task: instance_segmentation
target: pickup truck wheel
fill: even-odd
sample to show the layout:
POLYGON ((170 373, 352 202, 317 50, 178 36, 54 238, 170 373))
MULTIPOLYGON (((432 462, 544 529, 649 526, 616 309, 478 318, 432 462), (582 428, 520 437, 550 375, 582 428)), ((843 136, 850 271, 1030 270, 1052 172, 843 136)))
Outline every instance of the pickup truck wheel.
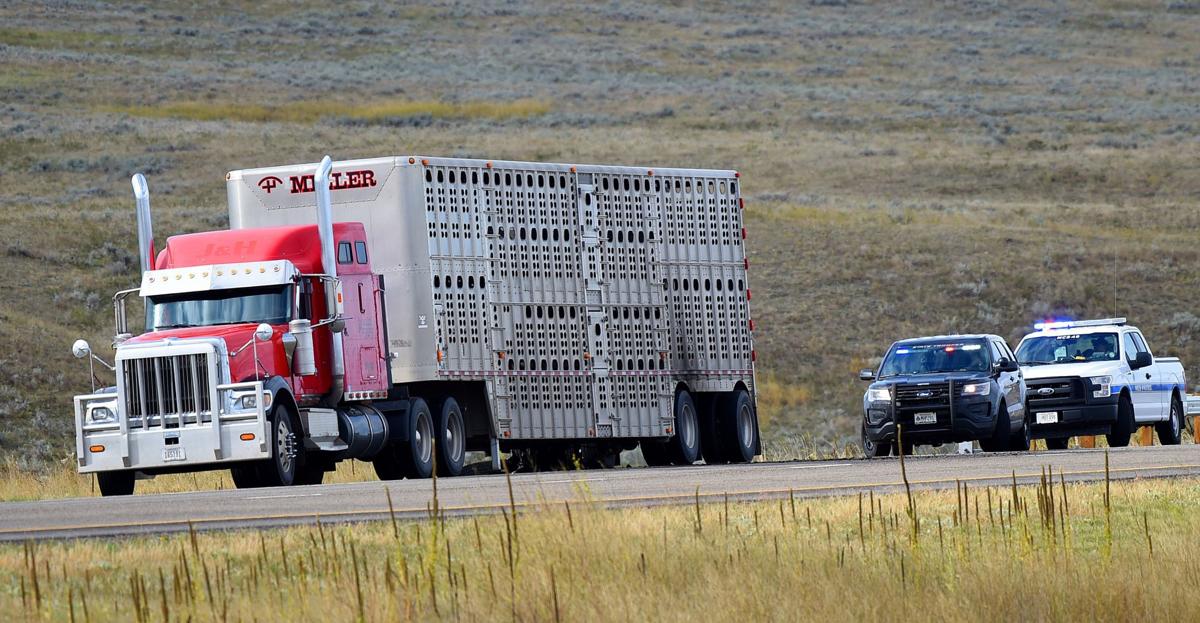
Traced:
POLYGON ((101 472, 96 475, 98 485, 102 496, 106 497, 115 496, 125 496, 133 494, 135 487, 134 471, 126 471, 101 472))
POLYGON ((722 437, 726 460, 731 463, 747 463, 753 460, 757 444, 757 424, 752 401, 745 390, 737 390, 723 396, 718 404, 718 421, 723 433, 722 437))
POLYGON ((1127 395, 1123 395, 1120 399, 1118 405, 1117 421, 1113 425, 1110 433, 1106 435, 1107 444, 1111 447, 1124 447, 1128 446, 1134 427, 1133 408, 1130 400, 1127 395))
POLYGON ((1059 438, 1046 438, 1045 442, 1048 450, 1068 450, 1070 438, 1068 437, 1061 437, 1059 438))
POLYGON ((677 465, 692 465, 700 456, 700 435, 699 420, 695 403, 687 390, 682 390, 676 395, 674 404, 675 425, 674 435, 667 440, 666 446, 671 462, 677 465))
POLYGON ((867 434, 864 421, 861 431, 861 444, 864 455, 868 458, 872 458, 885 457, 891 454, 893 444, 889 442, 877 442, 870 439, 867 434))
POLYGON ((283 404, 277 404, 268 423, 272 428, 272 436, 271 457, 258 465, 258 474, 259 486, 290 486, 294 484, 298 465, 297 452, 303 451, 297 448, 298 441, 294 432, 295 428, 293 417, 289 408, 283 404))
POLYGON ((990 437, 979 441, 981 449, 986 452, 1001 452, 1007 450, 1011 427, 1009 414, 1005 403, 1001 402, 998 407, 996 416, 994 429, 990 437))
POLYGON ((1173 396, 1171 403, 1169 415, 1167 420, 1156 424, 1155 428, 1162 445, 1179 445, 1181 441, 1183 422, 1183 408, 1181 403, 1178 398, 1173 396))
POLYGON ((438 475, 443 476, 457 476, 462 473, 465 462, 465 444, 466 438, 465 427, 461 409, 454 398, 447 398, 441 405, 438 421, 437 452, 437 459, 438 475))

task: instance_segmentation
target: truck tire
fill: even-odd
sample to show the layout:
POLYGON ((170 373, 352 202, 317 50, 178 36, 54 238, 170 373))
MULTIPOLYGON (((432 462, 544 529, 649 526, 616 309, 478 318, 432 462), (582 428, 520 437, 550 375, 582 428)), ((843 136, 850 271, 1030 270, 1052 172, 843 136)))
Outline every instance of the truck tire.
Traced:
POLYGON ((123 471, 101 472, 96 474, 97 481, 102 496, 106 497, 117 496, 127 496, 133 494, 135 487, 134 471, 125 470, 123 471))
POLYGON ((1127 395, 1122 395, 1119 400, 1117 418, 1116 422, 1112 426, 1111 432, 1106 435, 1107 444, 1111 447, 1127 447, 1135 427, 1134 422, 1132 403, 1127 395))
POLYGON ((318 453, 309 453, 304 458, 304 463, 298 467, 295 479, 293 484, 300 485, 321 485, 330 462, 324 458, 318 458, 318 453))
POLYGON ((994 430, 989 438, 979 440, 980 448, 985 452, 998 452, 1007 451, 1011 425, 1010 417, 1005 403, 1000 401, 996 413, 994 430))
POLYGON ((753 460, 757 446, 757 423, 752 402, 746 390, 736 390, 721 397, 717 407, 717 420, 723 434, 721 438, 726 462, 733 463, 747 463, 753 460))
POLYGON ((706 464, 720 464, 726 462, 721 438, 721 431, 718 420, 717 412, 720 401, 720 394, 702 393, 692 397, 697 410, 701 455, 706 464))
POLYGON ((681 390, 676 394, 674 408, 675 424, 673 436, 666 441, 666 447, 670 461, 677 465, 692 465, 699 459, 701 452, 701 439, 699 417, 695 403, 687 390, 681 390))
POLYGON ((294 484, 299 463, 297 453, 302 450, 297 449, 296 428, 293 416, 289 408, 284 403, 280 403, 273 409, 269 424, 272 428, 271 456, 257 465, 259 486, 290 486, 294 484))
POLYGON ((1169 414, 1167 420, 1156 424, 1155 428, 1162 445, 1178 445, 1181 443, 1184 414, 1182 404, 1177 396, 1172 396, 1169 414))
POLYGON ((868 438, 864 421, 860 433, 860 439, 863 452, 865 457, 870 458, 874 458, 885 457, 891 454, 894 444, 890 442, 874 442, 868 438))
POLYGON ((1058 438, 1046 438, 1045 442, 1048 450, 1065 450, 1069 448, 1070 437, 1060 437, 1058 438))
POLYGON ((404 477, 413 478, 428 478, 432 474, 433 466, 434 420, 428 405, 423 399, 414 397, 410 401, 408 415, 406 419, 407 431, 407 440, 394 442, 388 445, 372 461, 377 475, 382 480, 396 480, 404 477))
POLYGON ((446 398, 441 405, 437 422, 437 467, 439 476, 457 476, 462 473, 465 462, 465 449, 466 437, 464 420, 461 409, 454 398, 446 398))
POLYGON ((671 457, 667 446, 667 442, 654 439, 641 439, 639 444, 644 460, 648 466, 653 467, 666 466, 671 464, 671 457))

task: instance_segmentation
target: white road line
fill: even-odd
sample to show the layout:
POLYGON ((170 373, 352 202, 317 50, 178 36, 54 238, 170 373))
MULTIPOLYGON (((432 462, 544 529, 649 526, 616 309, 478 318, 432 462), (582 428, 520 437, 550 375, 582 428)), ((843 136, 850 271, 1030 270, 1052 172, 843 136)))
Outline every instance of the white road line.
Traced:
POLYGON ((254 496, 245 498, 243 499, 250 500, 277 499, 292 498, 317 497, 321 496, 321 493, 313 493, 309 494, 291 494, 267 496, 254 496))
POLYGON ((605 481, 609 480, 609 478, 603 477, 599 477, 595 478, 589 478, 567 479, 550 480, 536 481, 540 484, 572 483, 582 482, 605 481))
POLYGON ((852 463, 839 463, 835 464, 824 464, 818 465, 796 466, 788 466, 789 469, 816 469, 836 467, 850 466, 852 463))

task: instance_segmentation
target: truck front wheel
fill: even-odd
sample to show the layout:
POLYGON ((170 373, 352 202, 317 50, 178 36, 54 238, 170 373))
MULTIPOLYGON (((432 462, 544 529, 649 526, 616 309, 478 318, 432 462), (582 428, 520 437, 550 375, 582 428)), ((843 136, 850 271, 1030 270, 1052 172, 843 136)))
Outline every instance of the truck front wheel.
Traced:
POLYGON ((1118 406, 1117 420, 1113 425, 1110 433, 1106 435, 1107 442, 1110 447, 1124 447, 1128 446, 1134 427, 1133 407, 1128 395, 1122 395, 1119 401, 1118 406))
POLYGON ((135 484, 134 473, 131 471, 114 471, 112 472, 103 472, 97 473, 97 480, 101 494, 103 497, 133 495, 135 484))
POLYGON ((258 474, 259 486, 291 486, 295 481, 298 462, 297 458, 298 444, 292 413, 286 405, 280 403, 275 407, 270 423, 272 430, 272 456, 258 466, 258 474))

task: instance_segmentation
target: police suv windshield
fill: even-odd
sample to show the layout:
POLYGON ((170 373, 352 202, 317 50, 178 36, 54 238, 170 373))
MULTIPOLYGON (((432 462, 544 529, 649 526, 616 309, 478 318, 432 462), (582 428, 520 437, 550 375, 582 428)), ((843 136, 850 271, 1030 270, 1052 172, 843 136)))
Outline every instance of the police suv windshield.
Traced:
POLYGON ((1034 337, 1024 340, 1015 353, 1021 365, 1036 365, 1070 363, 1077 363, 1118 360, 1119 350, 1117 333, 1093 333, 1091 334, 1070 334, 1034 337))
POLYGON ((155 330, 190 327, 250 323, 284 324, 290 320, 292 308, 291 299, 292 286, 267 286, 269 287, 214 290, 148 297, 146 308, 148 326, 155 330))
POLYGON ((985 344, 981 341, 937 341, 922 343, 907 343, 894 345, 885 358, 879 373, 880 377, 905 375, 968 371, 985 372, 990 370, 991 361, 985 344))

